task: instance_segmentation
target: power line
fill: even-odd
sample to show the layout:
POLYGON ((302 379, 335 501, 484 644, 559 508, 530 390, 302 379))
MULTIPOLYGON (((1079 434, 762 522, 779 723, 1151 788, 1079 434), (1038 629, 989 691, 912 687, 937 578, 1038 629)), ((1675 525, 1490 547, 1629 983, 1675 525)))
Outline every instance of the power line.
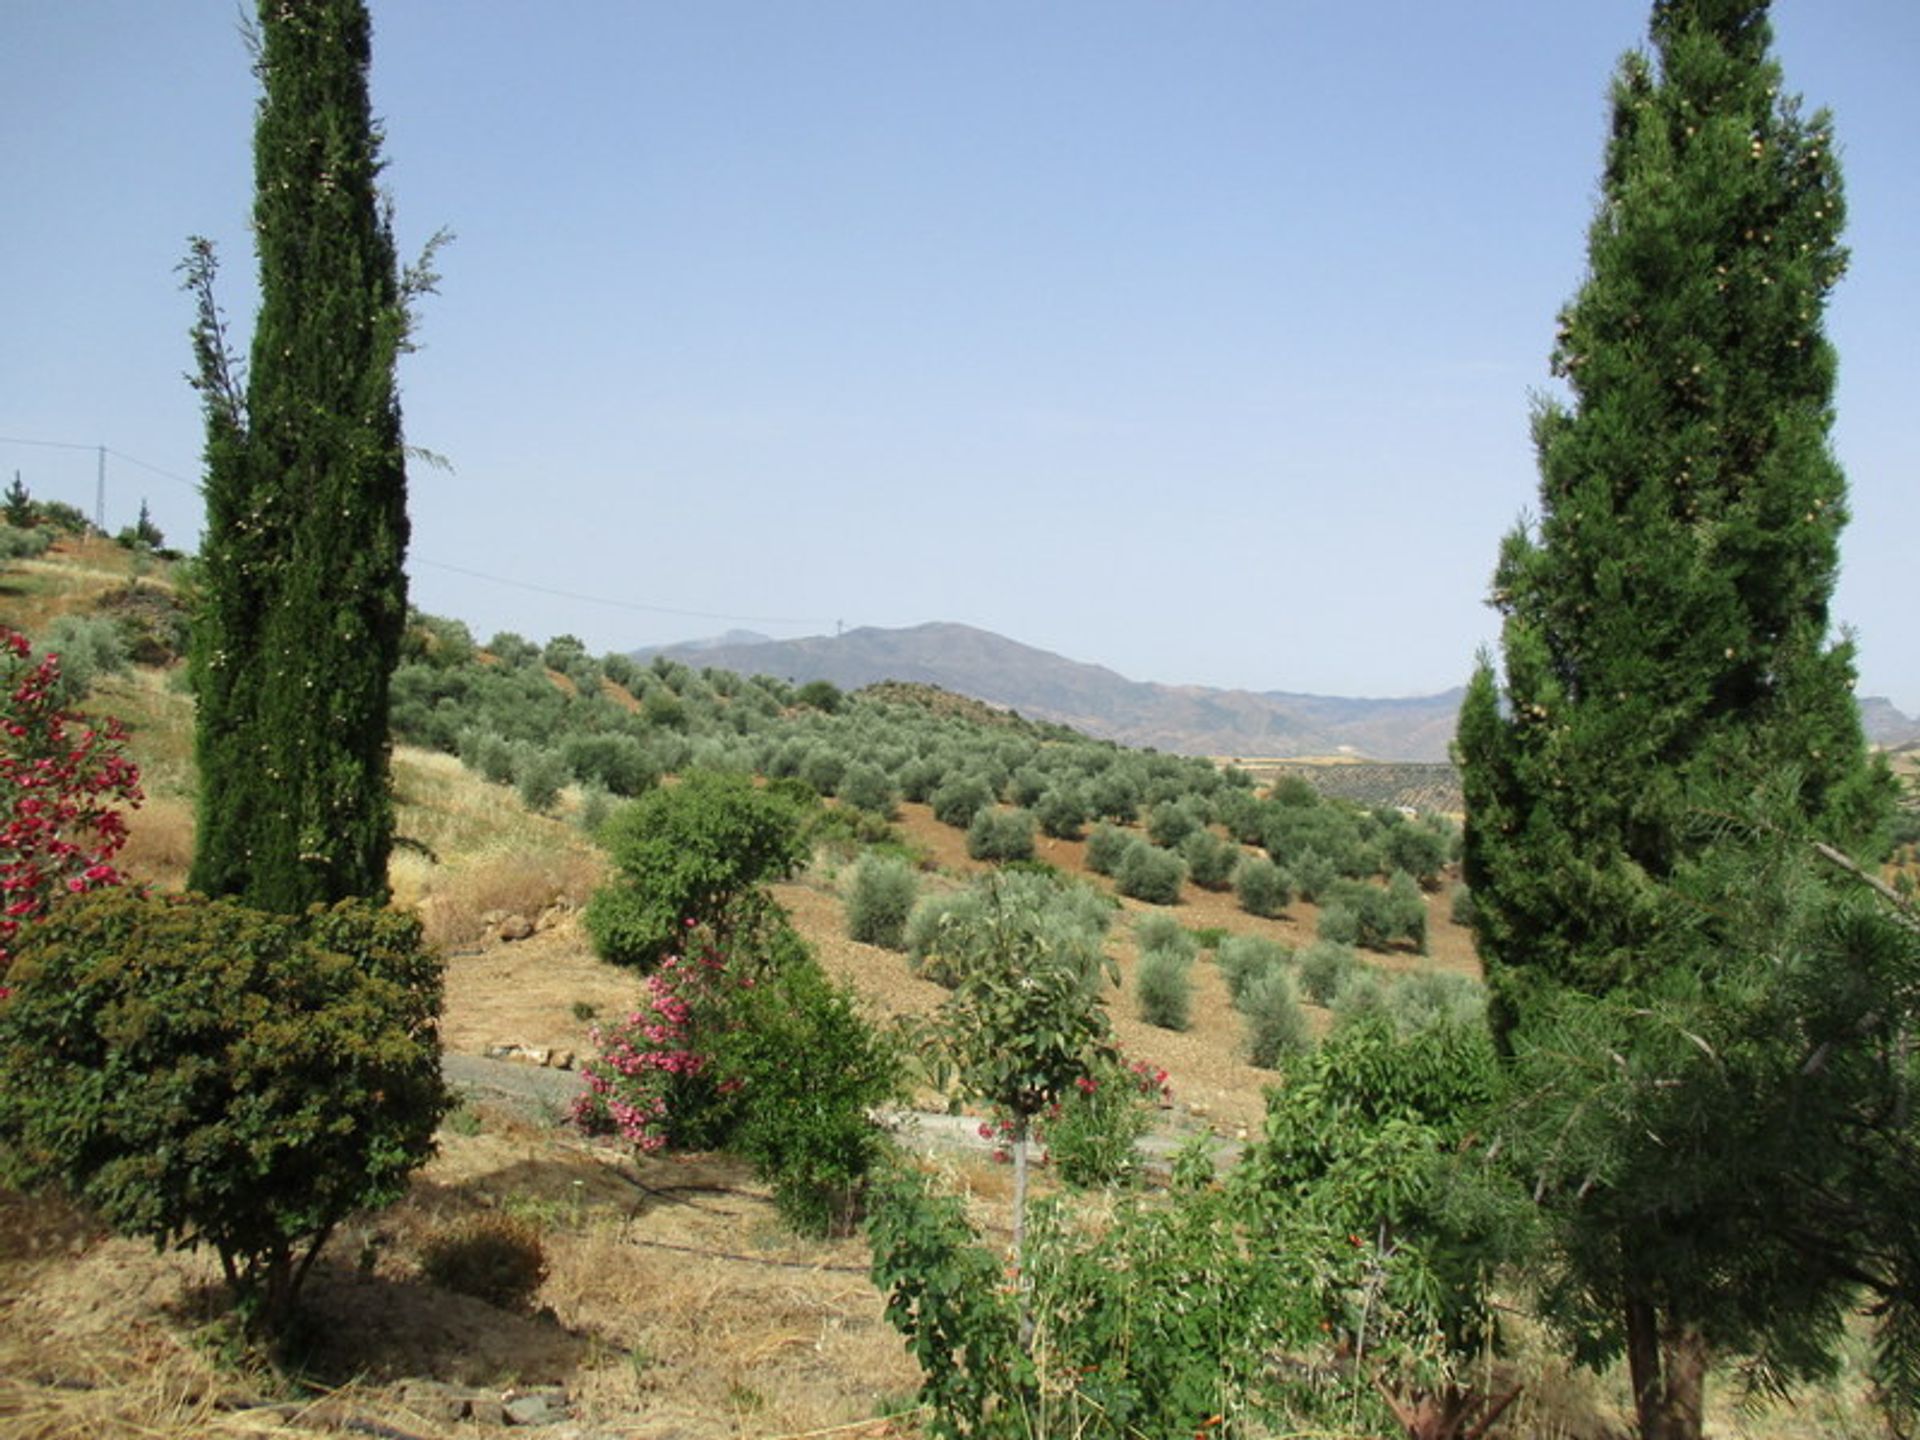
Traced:
POLYGON ((0 444, 20 445, 101 453, 179 484, 198 493, 200 489, 199 483, 175 472, 104 445, 4 436, 0 436, 0 444))
POLYGON ((667 615, 677 617, 734 623, 823 627, 837 622, 813 618, 747 616, 698 611, 591 595, 509 578, 450 564, 414 557, 412 563, 521 590, 623 610, 667 615))

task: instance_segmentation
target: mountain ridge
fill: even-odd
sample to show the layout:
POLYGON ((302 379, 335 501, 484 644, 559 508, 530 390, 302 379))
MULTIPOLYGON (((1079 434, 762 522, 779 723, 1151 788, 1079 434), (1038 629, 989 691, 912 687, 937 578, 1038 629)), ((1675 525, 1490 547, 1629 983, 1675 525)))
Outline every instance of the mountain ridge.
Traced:
MULTIPOLYGON (((841 634, 780 641, 746 631, 630 651, 640 661, 660 654, 684 663, 780 677, 798 683, 822 679, 849 690, 886 680, 930 684, 1041 720, 1063 723, 1097 738, 1179 753, 1282 760, 1335 755, 1392 762, 1446 762, 1464 685, 1431 695, 1393 698, 1338 697, 1276 689, 1260 691, 1132 680, 1103 665, 1072 659, 962 622, 934 621, 908 627, 859 627, 841 634)), ((1884 698, 1861 699, 1862 722, 1871 743, 1892 747, 1920 740, 1920 720, 1905 716, 1884 698)))

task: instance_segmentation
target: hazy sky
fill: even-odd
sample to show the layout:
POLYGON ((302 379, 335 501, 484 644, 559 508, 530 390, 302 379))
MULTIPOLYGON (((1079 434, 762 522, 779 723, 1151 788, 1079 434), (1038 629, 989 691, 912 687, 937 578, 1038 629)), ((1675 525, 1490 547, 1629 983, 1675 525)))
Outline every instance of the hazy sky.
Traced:
MULTIPOLYGON (((442 225, 458 232, 401 379, 409 440, 454 462, 412 475, 414 603, 491 633, 576 634, 597 652, 747 627, 782 636, 960 620, 1143 679, 1356 695, 1424 694, 1461 682, 1496 624, 1482 602, 1500 536, 1534 501, 1528 394, 1544 385, 1555 314, 1581 279, 1614 62, 1645 36, 1646 0, 676 0, 375 0, 374 86, 404 251, 442 225)), ((93 511, 97 456, 18 440, 108 446, 106 521, 130 524, 143 495, 173 544, 196 542, 201 432, 175 266, 194 232, 220 242, 226 309, 243 333, 255 308, 248 218, 254 88, 231 0, 5 0, 0 5, 1 476, 93 511)), ((1780 0, 1775 41, 1791 89, 1837 112, 1855 262, 1828 315, 1842 361, 1836 444, 1853 488, 1836 617, 1858 631, 1863 689, 1920 714, 1920 639, 1912 561, 1920 551, 1920 186, 1920 5, 1913 0, 1780 0)))

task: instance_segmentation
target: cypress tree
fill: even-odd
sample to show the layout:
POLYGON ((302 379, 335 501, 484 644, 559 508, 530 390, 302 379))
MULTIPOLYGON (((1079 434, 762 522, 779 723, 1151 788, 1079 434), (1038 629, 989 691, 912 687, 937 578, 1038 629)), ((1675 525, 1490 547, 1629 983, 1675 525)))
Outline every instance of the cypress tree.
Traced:
POLYGON ((203 596, 194 654, 198 699, 199 822, 192 885, 284 913, 351 895, 384 899, 392 830, 387 695, 406 614, 405 456, 393 371, 407 340, 409 295, 432 286, 426 267, 399 274, 386 206, 378 188, 380 134, 369 105, 370 22, 362 0, 260 0, 255 65, 264 89, 256 121, 254 227, 261 297, 243 389, 213 299, 213 249, 197 240, 184 270, 199 307, 193 339, 207 424, 203 596))
MULTIPOLYGON (((1571 400, 1538 404, 1539 518, 1506 537, 1491 595, 1503 618, 1503 674, 1484 656, 1463 703, 1458 741, 1467 801, 1466 864, 1496 1034, 1511 1065, 1604 1031, 1620 1073, 1651 1077, 1636 1094, 1662 1093, 1657 1060, 1625 1048, 1639 1018, 1687 1002, 1707 1015, 1742 1002, 1720 958, 1739 943, 1722 925, 1676 921, 1676 893, 1739 836, 1714 816, 1764 800, 1763 823, 1853 849, 1871 845, 1888 803, 1885 773, 1869 764, 1853 700, 1851 647, 1829 637, 1828 612, 1846 506, 1843 476, 1828 447, 1835 359, 1820 325, 1825 298, 1844 270, 1841 185, 1828 119, 1782 96, 1764 0, 1658 0, 1651 15, 1652 54, 1630 53, 1619 66, 1587 278, 1561 317, 1552 363, 1571 400)), ((1707 1113, 1741 1087, 1662 1101, 1695 1107, 1665 1135, 1624 1121, 1609 1131, 1568 1106, 1534 1146, 1571 1178, 1545 1198, 1563 1224, 1563 1317, 1595 1358, 1626 1352, 1644 1436, 1697 1435, 1704 1369, 1715 1352, 1737 1349, 1792 1372, 1816 1366, 1814 1354, 1782 1357, 1777 1337, 1832 1297, 1814 1281, 1796 1287, 1788 1227, 1764 1208, 1782 1195, 1738 1152, 1740 1118, 1707 1113), (1584 1158, 1562 1153, 1580 1138, 1592 1142, 1584 1158)))

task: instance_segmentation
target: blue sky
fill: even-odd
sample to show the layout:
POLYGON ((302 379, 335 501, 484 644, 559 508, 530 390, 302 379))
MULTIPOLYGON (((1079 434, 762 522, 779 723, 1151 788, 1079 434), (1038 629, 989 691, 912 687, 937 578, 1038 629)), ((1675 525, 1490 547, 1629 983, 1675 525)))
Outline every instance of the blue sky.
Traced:
MULTIPOLYGON (((1045 0, 699 0, 695 3, 376 0, 373 84, 404 250, 443 225, 458 233, 401 379, 409 440, 454 462, 412 478, 414 603, 491 633, 576 634, 599 652, 747 627, 782 636, 958 619, 1147 680, 1357 695, 1425 694, 1460 682, 1497 626, 1482 602, 1500 536, 1534 500, 1528 395, 1543 387, 1555 314, 1581 278, 1614 62, 1645 35, 1646 1, 1045 0)), ((253 310, 250 128, 255 89, 228 0, 10 0, 0 15, 0 272, 8 276, 0 399, 0 475, 93 510, 97 456, 18 440, 108 446, 107 522, 130 524, 143 496, 173 543, 197 537, 200 432, 175 265, 195 232, 220 242, 228 313, 243 331, 253 310)), ((1836 617, 1858 632, 1862 689, 1920 714, 1911 561, 1919 534, 1920 201, 1911 149, 1920 124, 1920 7, 1909 0, 1780 0, 1774 26, 1789 88, 1837 112, 1855 261, 1828 314, 1842 364, 1835 443, 1853 488, 1836 617)))

